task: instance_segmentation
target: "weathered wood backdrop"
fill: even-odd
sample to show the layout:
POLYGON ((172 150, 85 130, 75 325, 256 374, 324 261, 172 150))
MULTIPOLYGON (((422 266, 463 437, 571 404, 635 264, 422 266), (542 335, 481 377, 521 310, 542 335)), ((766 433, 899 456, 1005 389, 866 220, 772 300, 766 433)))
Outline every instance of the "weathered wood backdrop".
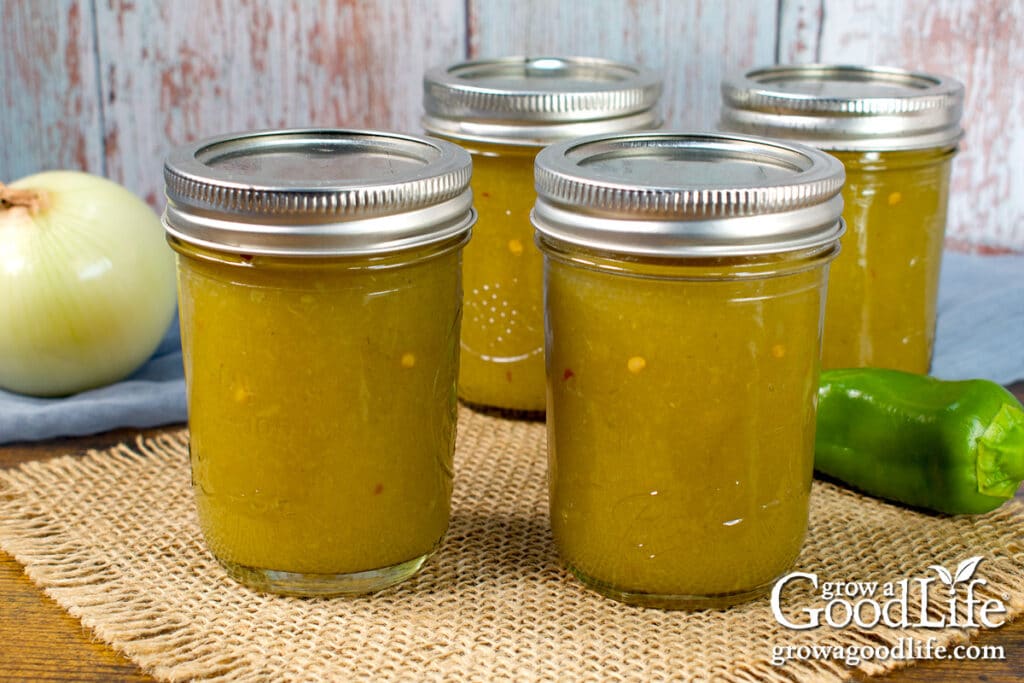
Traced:
POLYGON ((47 168, 79 168, 119 180, 159 209, 162 204, 161 160, 172 146, 195 138, 241 129, 310 125, 364 127, 418 131, 423 68, 473 57, 523 53, 596 54, 645 64, 664 73, 666 122, 673 127, 708 128, 717 120, 720 78, 730 71, 766 63, 816 61, 888 64, 952 75, 967 84, 966 137, 956 163, 949 232, 951 245, 964 249, 1024 251, 1024 0, 679 0, 562 2, 539 0, 0 0, 0 179, 10 180, 47 168))

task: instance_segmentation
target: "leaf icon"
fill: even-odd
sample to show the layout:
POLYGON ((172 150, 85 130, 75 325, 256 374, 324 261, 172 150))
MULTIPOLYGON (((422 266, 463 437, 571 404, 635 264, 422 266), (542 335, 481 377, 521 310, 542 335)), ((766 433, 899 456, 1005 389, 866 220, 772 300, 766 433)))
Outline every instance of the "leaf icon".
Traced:
POLYGON ((939 565, 930 565, 929 569, 930 568, 935 570, 944 584, 952 586, 953 582, 953 578, 949 571, 943 567, 939 565))
POLYGON ((962 561, 958 566, 953 581, 957 583, 969 580, 973 575, 980 563, 985 558, 982 556, 976 556, 962 561))

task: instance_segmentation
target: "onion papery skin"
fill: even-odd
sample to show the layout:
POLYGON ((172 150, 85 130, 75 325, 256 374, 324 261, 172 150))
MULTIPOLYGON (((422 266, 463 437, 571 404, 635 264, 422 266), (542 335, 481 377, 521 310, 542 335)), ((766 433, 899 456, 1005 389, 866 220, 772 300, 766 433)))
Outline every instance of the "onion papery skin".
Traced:
POLYGON ((23 394, 51 397, 73 394, 121 380, 140 367, 155 352, 175 313, 176 297, 174 252, 167 245, 158 216, 149 206, 120 185, 100 177, 76 171, 50 171, 24 178, 6 187, 40 191, 45 198, 37 213, 23 206, 0 208, 0 388, 23 394))

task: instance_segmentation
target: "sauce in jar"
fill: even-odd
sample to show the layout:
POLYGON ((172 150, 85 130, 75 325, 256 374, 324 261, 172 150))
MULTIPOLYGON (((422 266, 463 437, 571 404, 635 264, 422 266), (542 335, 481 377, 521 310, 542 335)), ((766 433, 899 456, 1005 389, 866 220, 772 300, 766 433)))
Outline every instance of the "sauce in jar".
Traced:
POLYGON ((668 133, 593 137, 549 147, 537 159, 538 198, 533 219, 546 264, 546 298, 550 512, 553 533, 563 561, 582 582, 605 595, 628 603, 669 608, 718 607, 761 595, 795 560, 806 532, 811 484, 821 324, 828 264, 836 253, 840 233, 842 166, 820 151, 753 138, 668 133))
POLYGON ((447 142, 372 132, 300 130, 235 135, 204 141, 173 152, 166 165, 168 205, 164 220, 171 244, 178 253, 180 313, 189 413, 191 465, 199 520, 208 547, 233 578, 260 590, 298 596, 372 592, 414 574, 441 540, 448 525, 456 415, 457 346, 460 317, 460 253, 472 223, 468 154, 447 142))
POLYGON ((953 147, 916 151, 860 152, 832 152, 844 165, 848 173, 844 193, 847 234, 843 242, 844 254, 832 264, 822 364, 827 368, 880 366, 925 374, 929 370, 934 342, 938 284, 944 239, 953 147))
POLYGON ((538 58, 512 57, 463 63, 428 71, 424 80, 424 129, 460 144, 473 155, 473 187, 479 218, 473 241, 466 247, 463 269, 466 313, 461 335, 460 397, 467 403, 518 411, 543 411, 545 407, 542 284, 542 260, 533 243, 529 212, 534 202, 533 165, 537 152, 547 144, 581 135, 655 127, 659 121, 655 108, 660 94, 660 82, 652 73, 636 67, 593 58, 538 58))
POLYGON ((876 366, 926 374, 930 366, 934 339, 937 292, 945 230, 951 163, 960 135, 963 86, 949 78, 878 67, 804 65, 766 67, 723 83, 723 129, 809 143, 836 155, 846 166, 843 253, 832 266, 824 333, 823 364, 826 368, 876 366))

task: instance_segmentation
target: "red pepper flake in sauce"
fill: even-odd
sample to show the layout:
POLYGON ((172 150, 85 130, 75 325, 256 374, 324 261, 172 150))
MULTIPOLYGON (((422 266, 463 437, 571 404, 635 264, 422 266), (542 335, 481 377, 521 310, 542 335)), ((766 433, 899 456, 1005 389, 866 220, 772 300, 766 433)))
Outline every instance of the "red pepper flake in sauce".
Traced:
POLYGON ((563 374, 563 381, 567 381, 573 377, 575 373, 570 369, 566 368, 563 374))
POLYGON ((253 255, 249 254, 239 254, 239 258, 243 261, 247 263, 251 263, 253 260, 253 255))
POLYGON ((379 483, 374 487, 373 492, 374 495, 378 495, 382 493, 383 489, 383 484, 379 483))
POLYGON ((507 381, 511 383, 513 380, 511 371, 506 371, 506 377, 507 381))

